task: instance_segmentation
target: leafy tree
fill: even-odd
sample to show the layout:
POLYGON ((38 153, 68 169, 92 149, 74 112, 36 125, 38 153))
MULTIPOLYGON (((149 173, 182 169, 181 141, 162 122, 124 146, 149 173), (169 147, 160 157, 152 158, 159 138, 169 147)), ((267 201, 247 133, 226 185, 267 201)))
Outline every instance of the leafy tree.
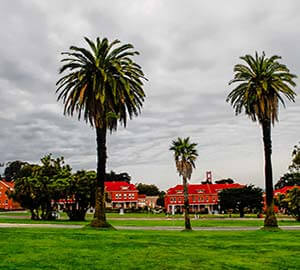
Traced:
POLYGON ((111 173, 106 174, 106 181, 123 181, 129 183, 130 183, 131 179, 131 177, 128 173, 124 172, 120 173, 119 174, 114 172, 114 171, 109 172, 111 173))
POLYGON ((259 213, 262 211, 263 203, 263 193, 262 189, 252 186, 254 185, 251 185, 240 188, 231 188, 222 190, 219 194, 220 203, 221 209, 225 211, 232 210, 240 212, 240 217, 244 217, 245 209, 252 212, 254 211, 259 213))
POLYGON ((278 226, 274 211, 273 192, 273 182, 271 156, 272 151, 271 134, 271 125, 278 121, 279 103, 285 104, 282 96, 284 96, 290 101, 294 101, 295 93, 291 88, 296 86, 294 80, 296 76, 290 73, 289 69, 284 65, 278 62, 281 57, 274 55, 269 58, 263 53, 260 57, 256 52, 255 57, 248 55, 239 58, 247 64, 237 64, 234 68, 235 73, 234 78, 229 84, 238 83, 238 86, 234 88, 228 96, 227 99, 235 109, 235 113, 239 114, 244 110, 246 114, 254 121, 258 121, 262 128, 263 136, 265 160, 265 175, 266 197, 266 217, 264 223, 264 227, 274 227, 278 226))
POLYGON ((230 178, 226 178, 228 179, 222 179, 214 182, 217 184, 233 184, 234 182, 234 180, 230 178))
POLYGON ((87 172, 82 170, 77 172, 71 177, 67 179, 67 184, 65 192, 66 206, 65 210, 70 219, 74 221, 81 221, 85 220, 85 216, 88 209, 92 206, 94 206, 95 198, 96 172, 92 171, 87 172), (67 199, 72 199, 71 202, 67 199))
POLYGON ((139 194, 145 194, 147 196, 158 196, 160 192, 158 187, 156 185, 152 184, 147 184, 139 183, 136 185, 137 191, 138 189, 139 194))
POLYGON ((195 167, 195 161, 198 155, 197 150, 194 148, 198 145, 195 143, 190 143, 189 137, 183 139, 181 138, 172 141, 172 144, 169 150, 174 151, 174 156, 177 170, 179 175, 183 177, 184 199, 185 226, 185 230, 191 230, 191 226, 189 214, 189 210, 188 189, 188 185, 187 180, 191 179, 192 172, 195 167))
POLYGON ((139 53, 133 50, 131 43, 114 47, 121 42, 116 40, 110 43, 106 38, 101 39, 97 38, 95 43, 86 37, 85 39, 89 46, 89 51, 88 49, 71 46, 70 51, 62 54, 67 56, 61 61, 64 63, 60 70, 60 74, 67 72, 67 74, 60 78, 57 83, 58 100, 62 100, 64 104, 64 114, 73 116, 74 112, 78 112, 78 119, 83 119, 96 129, 97 155, 97 170, 95 216, 90 226, 99 227, 108 227, 110 226, 106 220, 105 208, 104 183, 106 179, 106 161, 107 157, 106 142, 106 138, 107 130, 113 131, 117 129, 118 122, 126 126, 127 120, 139 114, 144 100, 145 94, 143 90, 143 79, 146 79, 140 66, 135 63, 131 58, 139 53))
POLYGON ((286 209, 287 213, 292 215, 297 219, 295 220, 300 221, 300 188, 295 187, 287 192, 283 199, 282 197, 280 201, 280 207, 286 209))
POLYGON ((293 172, 295 173, 287 173, 283 175, 280 179, 275 185, 275 189, 279 189, 284 187, 287 186, 292 186, 299 185, 300 187, 300 171, 299 173, 293 172))
POLYGON ((300 174, 300 142, 299 145, 295 145, 292 153, 292 163, 289 167, 289 169, 291 173, 295 173, 300 174))
POLYGON ((40 203, 40 199, 39 195, 40 195, 39 185, 37 179, 33 176, 40 167, 36 165, 27 164, 26 167, 26 175, 22 177, 15 179, 14 191, 8 193, 8 196, 14 200, 20 203, 21 206, 26 209, 29 209, 31 213, 31 219, 33 220, 40 219, 39 214, 40 203))
POLYGON ((157 205, 163 207, 164 207, 165 203, 164 202, 164 198, 166 193, 164 191, 160 191, 158 196, 160 197, 157 199, 157 205))
POLYGON ((63 197, 64 195, 67 184, 67 180, 71 177, 71 167, 68 165, 64 165, 64 157, 53 159, 50 154, 42 158, 41 161, 42 165, 34 165, 28 164, 21 169, 21 173, 22 177, 15 179, 15 186, 14 191, 9 195, 14 199, 20 203, 22 207, 29 209, 31 211, 32 219, 39 219, 48 220, 53 219, 52 214, 54 205, 52 203, 53 200, 57 200, 63 197), (41 210, 41 216, 38 215, 41 210))
POLYGON ((8 162, 4 171, 5 180, 10 182, 17 178, 22 176, 21 174, 21 170, 23 166, 27 164, 28 163, 19 160, 15 160, 17 161, 8 162))

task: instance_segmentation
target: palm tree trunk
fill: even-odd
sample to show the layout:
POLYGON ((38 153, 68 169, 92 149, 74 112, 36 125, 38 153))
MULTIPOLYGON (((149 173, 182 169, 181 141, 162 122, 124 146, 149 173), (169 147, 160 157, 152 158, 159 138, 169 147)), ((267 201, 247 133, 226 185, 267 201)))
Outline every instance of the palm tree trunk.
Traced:
POLYGON ((263 137, 264 146, 265 162, 265 177, 266 199, 266 216, 264 222, 264 227, 276 227, 278 226, 276 217, 274 211, 273 189, 272 163, 271 160, 272 149, 271 134, 271 122, 269 119, 262 121, 263 137))
POLYGON ((184 195, 184 206, 185 222, 185 228, 186 230, 190 230, 192 229, 191 226, 189 214, 189 204, 188 193, 188 189, 186 177, 183 177, 183 181, 184 195))
POLYGON ((105 190, 106 166, 106 161, 107 157, 106 148, 106 126, 102 127, 97 127, 96 130, 97 152, 97 173, 95 201, 95 211, 94 218, 91 223, 91 227, 110 227, 110 224, 106 222, 105 207, 105 190))

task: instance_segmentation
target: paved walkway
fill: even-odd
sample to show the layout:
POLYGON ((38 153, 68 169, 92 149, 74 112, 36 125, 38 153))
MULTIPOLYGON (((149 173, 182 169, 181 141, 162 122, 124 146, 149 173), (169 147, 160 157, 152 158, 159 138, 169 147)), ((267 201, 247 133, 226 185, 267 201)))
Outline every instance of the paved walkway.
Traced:
MULTIPOLYGON (((0 223, 0 228, 61 228, 80 229, 84 227, 83 225, 66 225, 60 224, 62 225, 56 224, 26 224, 4 223, 0 223)), ((152 230, 162 231, 160 230, 167 231, 180 231, 184 229, 184 227, 178 226, 115 226, 116 229, 121 230, 149 230, 154 231, 152 230)), ((261 227, 247 226, 228 226, 224 227, 193 227, 193 230, 198 231, 253 231, 261 229, 261 227)), ((281 229, 286 230, 300 230, 300 226, 280 226, 281 229)))

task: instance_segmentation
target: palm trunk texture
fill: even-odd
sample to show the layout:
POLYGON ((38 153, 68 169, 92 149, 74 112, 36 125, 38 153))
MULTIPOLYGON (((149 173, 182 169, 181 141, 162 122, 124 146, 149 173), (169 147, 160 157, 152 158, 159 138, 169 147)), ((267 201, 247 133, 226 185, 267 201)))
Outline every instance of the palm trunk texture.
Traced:
POLYGON ((94 218, 91 222, 91 227, 110 227, 110 224, 106 221, 105 208, 105 184, 104 186, 106 175, 106 161, 107 157, 106 148, 106 128, 104 127, 101 128, 97 127, 96 130, 97 152, 97 173, 95 201, 95 211, 94 218))
POLYGON ((269 120, 265 120, 262 122, 263 136, 264 147, 265 161, 265 177, 266 199, 266 216, 264 222, 264 227, 278 227, 277 220, 274 211, 273 189, 272 163, 271 160, 272 149, 271 134, 271 121, 269 120))
POLYGON ((185 222, 185 228, 186 230, 190 230, 192 229, 189 214, 189 207, 188 190, 187 181, 185 177, 183 177, 184 196, 184 206, 185 222))

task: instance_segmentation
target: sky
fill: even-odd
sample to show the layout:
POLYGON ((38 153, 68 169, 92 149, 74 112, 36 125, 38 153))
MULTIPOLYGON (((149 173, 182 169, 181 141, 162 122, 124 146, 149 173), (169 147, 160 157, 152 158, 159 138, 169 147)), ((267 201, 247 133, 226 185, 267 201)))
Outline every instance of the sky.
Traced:
MULTIPOLYGON (((171 142, 178 137, 190 137, 197 145, 199 155, 190 183, 198 183, 204 180, 206 171, 212 171, 213 179, 232 178, 243 184, 254 184, 264 188, 264 163, 261 127, 243 114, 235 116, 233 108, 225 101, 232 87, 227 84, 233 77, 233 66, 241 61, 240 56, 264 51, 268 57, 274 54, 282 56, 281 62, 287 65, 292 73, 300 76, 300 30, 300 1, 265 0, 239 1, 122 0, 104 1, 54 0, 50 1, 30 0, 1 1, 0 6, 0 162, 19 160, 36 163, 46 154, 52 153, 54 157, 64 156, 66 161, 75 170, 96 168, 96 153, 95 130, 83 121, 63 115, 63 104, 56 101, 56 82, 59 78, 58 70, 61 65, 61 52, 67 51, 71 45, 86 47, 84 35, 92 39, 106 37, 111 41, 118 38, 122 43, 131 43, 141 54, 133 59, 141 65, 148 80, 143 87, 147 96, 140 116, 132 119, 124 130, 121 126, 117 132, 108 135, 108 150, 107 171, 128 172, 132 177, 132 183, 140 182, 157 185, 164 190, 182 182, 176 171, 173 155, 169 150, 171 142)), ((286 172, 290 163, 293 146, 300 141, 300 101, 298 96, 293 104, 287 102, 287 109, 280 107, 279 120, 272 131, 274 184, 286 172)), ((295 91, 299 94, 300 82, 297 78, 295 91)))

